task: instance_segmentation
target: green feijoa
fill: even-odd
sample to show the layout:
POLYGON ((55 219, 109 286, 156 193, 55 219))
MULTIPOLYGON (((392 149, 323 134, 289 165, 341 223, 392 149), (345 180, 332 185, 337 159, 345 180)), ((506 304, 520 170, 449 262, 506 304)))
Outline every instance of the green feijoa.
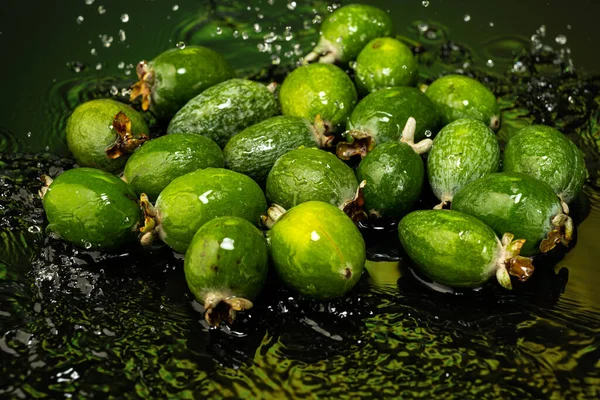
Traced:
POLYGON ((359 102, 348 120, 348 131, 345 135, 349 143, 341 142, 338 146, 337 153, 340 158, 347 159, 355 155, 365 156, 367 152, 379 144, 391 141, 395 142, 399 140, 403 130, 409 118, 413 117, 416 121, 415 142, 435 135, 439 127, 439 116, 433 103, 419 89, 408 87, 393 87, 379 90, 368 95, 359 102))
POLYGON ((249 126, 278 114, 277 102, 272 92, 264 85, 254 81, 239 79, 231 79, 213 86, 207 89, 192 99, 175 114, 168 127, 167 133, 192 133, 204 135, 214 140, 222 149, 230 138, 249 126))
POLYGON ((436 208, 440 208, 452 200, 455 193, 465 185, 487 174, 498 170, 500 159, 500 150, 497 138, 492 130, 479 120, 467 118, 457 120, 445 126, 438 134, 433 141, 433 145, 428 157, 427 166, 429 181, 434 193, 441 202, 436 208))
POLYGON ((224 159, 222 151, 214 141, 201 135, 185 134, 176 134, 172 135, 166 135, 149 141, 133 153, 125 166, 123 180, 129 183, 138 195, 145 193, 153 202, 160 193, 173 179, 198 169, 210 167, 222 168, 224 164, 224 159))
POLYGON ((398 40, 393 38, 378 38, 369 42, 362 50, 356 59, 355 72, 355 82, 359 93, 363 95, 388 87, 405 86, 411 86, 415 84, 418 77, 418 64, 410 48, 398 40))
POLYGON ((313 64, 297 68, 288 75, 281 86, 279 97, 282 114, 303 117, 313 122, 317 116, 336 129, 346 124, 346 120, 354 108, 357 101, 357 94, 353 82, 344 71, 335 65, 325 64, 313 64))
POLYGON ((148 128, 141 114, 125 104, 109 99, 95 99, 79 105, 68 119, 66 129, 66 138, 68 146, 75 159, 80 166, 98 168, 110 172, 117 173, 122 170, 127 160, 128 155, 132 152, 147 139, 148 128))
POLYGON ((139 81, 131 87, 131 101, 142 95, 142 110, 150 109, 158 118, 170 118, 191 99, 210 87, 224 81, 235 77, 235 72, 223 56, 211 49, 201 46, 187 46, 183 48, 170 49, 160 54, 150 62, 141 61, 136 68, 139 81))
POLYGON ((362 192, 365 207, 371 217, 396 219, 408 213, 420 195, 424 179, 424 166, 420 154, 430 150, 432 139, 425 139, 417 144, 414 143, 414 134, 416 123, 413 117, 409 119, 400 141, 383 143, 367 154, 358 167, 356 173, 359 181, 366 181, 362 192))
POLYGON ((512 241, 512 235, 508 234, 504 236, 501 242, 491 228, 473 216, 453 210, 420 210, 407 214, 398 225, 399 240, 407 254, 425 276, 437 283, 455 288, 474 288, 482 285, 495 275, 498 281, 504 287, 510 290, 512 286, 509 274, 517 276, 521 280, 526 280, 531 274, 533 270, 530 259, 519 256, 519 250, 524 240, 512 241))
POLYGON ((526 239, 520 254, 528 256, 549 251, 560 241, 567 246, 572 236, 573 226, 572 220, 564 212, 559 198, 548 184, 524 173, 510 172, 502 172, 489 174, 466 185, 456 193, 452 201, 452 209, 466 213, 476 217, 488 225, 500 236, 508 232, 521 239, 526 239))
POLYGON ((358 229, 349 217, 335 206, 319 201, 309 201, 292 208, 276 220, 267 235, 274 267, 282 281, 287 285, 303 295, 319 300, 326 300, 343 296, 358 282, 363 271, 366 258, 364 241, 358 229))
POLYGON ((142 245, 150 244, 156 234, 165 243, 178 253, 185 253, 196 231, 205 223, 215 218, 223 216, 233 216, 242 218, 256 224, 260 223, 261 215, 265 213, 267 206, 264 194, 259 186, 251 178, 236 172, 220 168, 208 168, 197 170, 181 176, 170 182, 159 195, 154 207, 150 205, 147 199, 143 196, 142 203, 146 209, 147 223, 143 230, 142 245))
POLYGON ((90 249, 111 250, 135 240, 137 236, 137 229, 142 223, 143 214, 136 197, 135 193, 129 185, 110 173, 94 168, 78 168, 65 171, 53 181, 45 175, 46 185, 40 192, 48 221, 47 232, 57 235, 61 238, 79 247, 90 249))
POLYGON ((583 188, 587 173, 583 153, 572 141, 559 131, 551 127, 542 125, 533 125, 522 129, 509 139, 506 145, 503 158, 503 170, 511 172, 522 172, 533 176, 547 183, 566 203, 570 203, 576 198, 583 188))
POLYGON ((333 154, 316 148, 300 148, 289 152, 280 157, 273 166, 268 176, 266 186, 266 195, 270 202, 277 204, 286 209, 290 208, 304 202, 315 200, 322 201, 336 206, 343 207, 353 200, 358 186, 355 174, 351 168, 333 154))
POLYGON ((249 127, 232 138, 223 149, 226 168, 248 175, 261 185, 265 185, 268 174, 276 160, 281 156, 291 150, 301 147, 328 147, 335 136, 328 136, 326 128, 323 123, 312 125, 310 121, 300 117, 290 116, 276 116, 263 121, 249 127))
POLYGON ((359 53, 369 41, 378 37, 389 36, 392 32, 392 22, 390 17, 385 11, 375 7, 363 4, 350 4, 336 10, 325 18, 321 26, 321 35, 318 43, 311 53, 304 58, 307 63, 316 60, 322 63, 333 63, 338 61, 347 63, 355 59, 359 53))
POLYGON ((497 100, 493 93, 485 86, 477 80, 461 75, 447 75, 436 80, 428 87, 425 93, 432 101, 437 108, 441 117, 442 124, 446 125, 453 121, 463 118, 471 118, 479 120, 488 125, 491 129, 496 130, 500 128, 500 112, 497 100))
POLYGON ((235 313, 252 307, 252 301, 258 295, 265 283, 268 269, 268 252, 266 240, 262 232, 245 219, 237 217, 226 216, 213 219, 201 226, 195 234, 185 254, 184 269, 186 281, 190 290, 198 301, 204 305, 206 321, 212 325, 219 325, 222 320, 232 323, 235 317, 235 313))

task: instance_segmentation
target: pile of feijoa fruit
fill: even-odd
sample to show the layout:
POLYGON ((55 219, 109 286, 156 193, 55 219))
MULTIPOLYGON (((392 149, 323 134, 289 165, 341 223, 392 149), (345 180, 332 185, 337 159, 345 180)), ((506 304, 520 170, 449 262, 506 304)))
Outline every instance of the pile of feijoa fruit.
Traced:
POLYGON ((173 49, 137 66, 139 81, 131 87, 132 106, 108 99, 93 100, 77 106, 68 121, 65 138, 78 166, 52 179, 46 175, 40 192, 48 221, 47 232, 84 249, 113 250, 136 241, 145 246, 162 243, 185 256, 184 271, 190 291, 204 306, 206 319, 211 325, 233 321, 236 312, 248 309, 263 287, 270 267, 287 287, 308 298, 326 300, 344 296, 363 275, 366 258, 365 244, 355 221, 396 221, 401 245, 421 275, 438 284, 456 288, 476 288, 495 276, 501 286, 511 289, 511 275, 523 281, 533 273, 532 256, 570 242, 574 228, 567 207, 582 189, 587 174, 582 153, 564 134, 549 126, 535 125, 524 128, 509 139, 502 152, 496 135, 501 123, 498 103, 493 93, 479 81, 462 75, 447 75, 417 89, 418 65, 410 47, 393 37, 392 22, 384 10, 355 3, 335 10, 323 21, 319 43, 278 86, 238 78, 221 54, 199 45, 173 49), (164 135, 150 139, 143 112, 169 124, 164 135), (434 209, 413 211, 428 185, 440 202, 434 209))

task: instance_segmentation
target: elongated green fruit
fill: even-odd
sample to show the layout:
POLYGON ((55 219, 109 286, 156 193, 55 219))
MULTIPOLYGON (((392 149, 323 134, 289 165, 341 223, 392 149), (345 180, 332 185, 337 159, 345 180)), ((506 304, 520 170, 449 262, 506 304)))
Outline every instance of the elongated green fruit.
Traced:
POLYGON ((504 235, 502 243, 491 228, 476 218, 460 212, 451 210, 419 210, 406 215, 398 225, 399 238, 405 251, 421 272, 427 277, 437 283, 456 288, 475 288, 481 286, 494 276, 502 286, 508 289, 512 288, 509 274, 517 276, 521 280, 526 280, 533 271, 530 259, 518 255, 523 240, 512 241, 512 235, 504 235))
POLYGON ((522 255, 528 256, 548 251, 555 247, 558 242, 568 246, 574 227, 571 218, 564 212, 559 198, 548 184, 524 173, 510 172, 491 173, 466 185, 456 193, 452 201, 452 209, 475 216, 487 224, 500 236, 510 231, 515 237, 527 240, 520 251, 522 255))
POLYGON ((203 225, 195 234, 186 253, 184 265, 185 276, 188 286, 198 301, 204 305, 206 321, 212 325, 218 325, 224 320, 232 324, 236 312, 252 308, 252 301, 258 295, 265 283, 268 269, 268 253, 266 240, 262 232, 243 218, 226 216, 214 219, 203 225))

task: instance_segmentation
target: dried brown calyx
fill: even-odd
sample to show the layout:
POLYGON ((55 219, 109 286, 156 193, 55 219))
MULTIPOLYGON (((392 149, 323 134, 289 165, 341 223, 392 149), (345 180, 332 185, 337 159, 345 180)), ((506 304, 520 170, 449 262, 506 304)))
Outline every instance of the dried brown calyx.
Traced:
POLYGON ((137 97, 142 96, 141 105, 143 110, 146 111, 149 109, 151 102, 151 90, 154 83, 154 78, 153 74, 146 61, 140 61, 136 67, 136 72, 139 80, 131 86, 130 101, 134 101, 137 97))
POLYGON ((322 119, 320 115, 317 115, 312 126, 315 139, 320 148, 330 148, 332 145, 336 135, 332 132, 332 126, 330 122, 322 119))
POLYGON ((38 194, 42 199, 43 199, 50 185, 52 184, 53 180, 50 176, 44 174, 40 177, 40 181, 44 183, 44 185, 39 189, 38 194))
POLYGON ((282 207, 276 204, 272 204, 267 211, 267 214, 261 216, 261 220, 264 227, 270 230, 277 221, 280 217, 286 213, 286 210, 282 207))
POLYGON ((561 202, 562 208, 562 212, 554 216, 551 221, 553 228, 545 239, 541 241, 539 248, 542 253, 546 253, 556 247, 560 243, 567 247, 573 238, 574 226, 573 220, 568 215, 569 210, 567 205, 564 201, 561 202))
POLYGON ((343 211, 356 223, 367 219, 368 218, 367 214, 364 209, 364 203, 363 189, 366 184, 366 180, 363 180, 359 185, 355 193, 354 198, 348 200, 338 207, 343 211))
POLYGON ((531 276, 534 271, 534 267, 531 258, 525 257, 519 255, 521 249, 525 242, 525 239, 513 240, 514 236, 512 233, 505 233, 502 238, 502 251, 500 256, 496 263, 496 277, 501 286, 507 289, 512 289, 512 284, 510 278, 511 275, 517 277, 521 282, 525 281, 531 276))
POLYGON ((230 324, 235 320, 237 311, 243 311, 249 309, 253 306, 253 303, 249 300, 218 291, 208 292, 204 297, 205 319, 211 326, 219 326, 224 321, 230 324))
POLYGON ((107 156, 111 159, 116 159, 120 157, 124 154, 129 154, 149 139, 147 135, 142 133, 135 137, 133 135, 131 129, 131 121, 126 114, 121 111, 113 118, 112 128, 117 134, 117 138, 114 143, 107 148, 106 151, 107 156))
POLYGON ((141 234, 140 243, 144 246, 148 246, 152 245, 156 237, 157 233, 156 229, 157 227, 157 221, 158 219, 155 207, 151 203, 149 199, 145 193, 142 193, 140 197, 140 206, 144 214, 144 224, 139 229, 141 234))
POLYGON ((349 130, 346 135, 350 137, 351 141, 337 143, 336 154, 341 160, 348 160, 355 156, 360 156, 362 160, 375 146, 375 141, 369 133, 359 130, 349 130))

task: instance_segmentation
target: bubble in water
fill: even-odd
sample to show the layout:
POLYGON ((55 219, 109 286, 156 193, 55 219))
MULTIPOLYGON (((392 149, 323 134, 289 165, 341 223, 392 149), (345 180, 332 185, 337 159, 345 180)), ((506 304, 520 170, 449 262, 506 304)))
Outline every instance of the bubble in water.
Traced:
POLYGON ((179 8, 180 7, 176 4, 177 5, 173 5, 172 9, 173 11, 177 11, 179 8))
POLYGON ((561 34, 555 38, 556 43, 562 45, 566 44, 567 42, 567 37, 565 35, 561 34))
POLYGON ((98 5, 98 12, 101 16, 102 15, 106 13, 106 8, 104 6, 100 5, 99 7, 98 5))
POLYGON ((120 18, 121 22, 126 23, 129 21, 129 15, 125 13, 123 14, 122 14, 120 18))
POLYGON ((486 63, 487 66, 490 67, 490 68, 495 66, 495 64, 493 60, 489 59, 488 59, 486 63))
POLYGON ((84 21, 84 17, 82 16, 78 16, 76 19, 77 24, 80 24, 84 21))
POLYGON ((126 35, 124 30, 120 29, 118 33, 119 37, 119 40, 122 42, 126 40, 126 35))
POLYGON ((183 41, 179 41, 176 45, 177 48, 183 50, 181 49, 185 49, 185 45, 186 46, 184 42, 183 41))
POLYGON ((295 1, 292 1, 287 3, 287 8, 290 10, 294 10, 296 8, 297 4, 295 1))
POLYGON ((430 3, 429 1, 425 0, 423 0, 422 3, 423 7, 428 7, 430 3))
POLYGON ((469 14, 465 14, 463 18, 463 19, 465 22, 469 22, 471 20, 471 16, 469 14))

